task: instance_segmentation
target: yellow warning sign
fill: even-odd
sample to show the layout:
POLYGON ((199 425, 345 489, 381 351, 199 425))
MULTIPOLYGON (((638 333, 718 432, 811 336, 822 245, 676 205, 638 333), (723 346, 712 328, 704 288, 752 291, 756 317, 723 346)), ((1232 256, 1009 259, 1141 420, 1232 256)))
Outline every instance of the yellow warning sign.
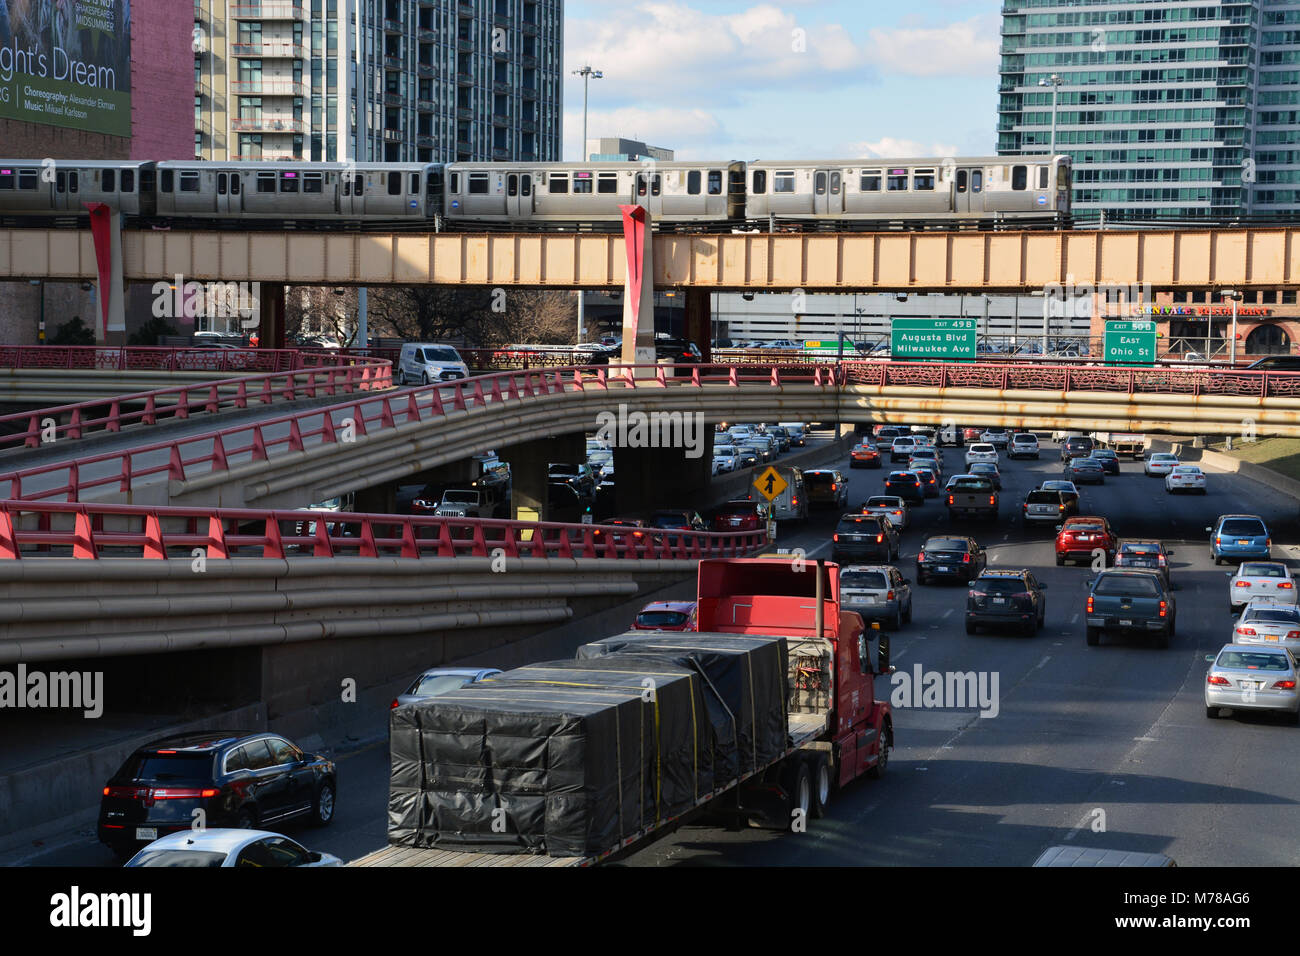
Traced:
POLYGON ((788 482, 780 475, 774 467, 769 466, 753 482, 754 487, 770 502, 783 493, 788 486, 788 482))

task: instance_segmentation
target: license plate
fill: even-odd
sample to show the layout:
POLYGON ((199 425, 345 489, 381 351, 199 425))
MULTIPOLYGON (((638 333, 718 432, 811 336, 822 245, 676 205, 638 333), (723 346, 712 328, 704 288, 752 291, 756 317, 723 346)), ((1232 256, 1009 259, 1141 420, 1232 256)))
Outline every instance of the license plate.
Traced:
POLYGON ((951 571, 951 566, 939 566, 935 568, 937 572, 947 572, 951 571))
POLYGON ((1237 543, 1239 545, 1247 545, 1251 543, 1247 540, 1238 540, 1237 543))
POLYGON ((158 839, 157 828, 136 827, 135 836, 137 840, 147 840, 152 841, 158 839))
POLYGON ((992 600, 994 604, 1006 604, 1005 598, 996 597, 992 600))
POLYGON ((1239 682, 1241 688, 1258 690, 1264 688, 1264 682, 1260 681, 1248 681, 1244 680, 1239 682))
POLYGON ((1269 635, 1264 635, 1266 641, 1273 642, 1277 642, 1280 638, 1276 635, 1267 634, 1269 635))
POLYGON ((1133 621, 1128 619, 1121 619, 1119 622, 1120 626, 1132 626, 1133 621))

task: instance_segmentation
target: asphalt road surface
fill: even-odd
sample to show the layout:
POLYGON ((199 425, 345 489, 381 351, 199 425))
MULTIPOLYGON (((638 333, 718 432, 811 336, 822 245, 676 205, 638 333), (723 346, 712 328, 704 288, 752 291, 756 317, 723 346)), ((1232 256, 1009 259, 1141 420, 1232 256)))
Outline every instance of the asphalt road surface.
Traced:
MULTIPOLYGON (((828 818, 811 822, 805 834, 689 824, 623 860, 632 866, 787 865, 1029 865, 1045 847, 1062 842, 1169 854, 1182 866, 1296 865, 1300 858, 1300 765, 1294 761, 1300 730, 1271 715, 1206 719, 1202 697, 1205 657, 1230 639, 1226 567, 1214 568, 1204 528, 1221 512, 1262 514, 1274 535, 1274 555, 1300 567, 1300 530, 1296 502, 1237 476, 1211 474, 1207 496, 1168 496, 1161 479, 1143 477, 1141 463, 1124 462, 1122 475, 1082 489, 1081 513, 1107 516, 1120 537, 1158 537, 1172 550, 1179 628, 1169 650, 1106 637, 1098 648, 1085 645, 1083 617, 1088 566, 1055 566, 1052 527, 1026 528, 1018 517, 1025 494, 1042 479, 1061 477, 1058 446, 1044 442, 1040 461, 1002 462, 1001 521, 949 520, 938 498, 925 502, 904 534, 900 567, 915 582, 914 557, 927 534, 950 530, 971 534, 987 547, 990 567, 1031 568, 1048 587, 1046 625, 1034 638, 993 633, 964 634, 965 585, 914 585, 914 621, 892 635, 892 658, 899 671, 981 672, 998 677, 998 714, 981 718, 977 710, 898 707, 895 712, 896 746, 883 780, 861 779, 835 794, 828 818)), ((351 860, 384 844, 388 753, 380 743, 339 759, 338 817, 327 828, 291 827, 285 831, 310 847, 351 860)), ((67 834, 24 862, 47 865, 114 865, 89 829, 67 834)), ((826 558, 837 513, 816 512, 805 528, 783 526, 777 545, 826 558)), ((839 466, 850 479, 850 506, 880 492, 888 469, 849 471, 847 458, 839 466)), ((962 449, 944 449, 948 475, 961 471, 962 449)), ((877 680, 877 697, 891 696, 890 678, 877 680)))

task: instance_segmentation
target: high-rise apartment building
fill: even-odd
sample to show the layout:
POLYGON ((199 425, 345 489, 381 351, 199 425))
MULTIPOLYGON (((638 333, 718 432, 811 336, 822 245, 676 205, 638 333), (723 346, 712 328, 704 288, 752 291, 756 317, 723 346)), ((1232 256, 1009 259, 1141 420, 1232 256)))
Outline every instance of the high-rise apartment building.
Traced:
POLYGON ((589 138, 586 145, 586 161, 599 162, 623 162, 650 159, 666 162, 672 161, 675 155, 673 150, 659 147, 650 146, 643 142, 617 137, 589 138))
POLYGON ((1005 156, 1047 152, 1053 148, 1074 158, 1074 210, 1080 218, 1104 214, 1107 219, 1194 218, 1257 215, 1291 210, 1296 200, 1300 159, 1300 0, 1003 0, 997 151, 1005 156))
POLYGON ((195 155, 204 159, 274 159, 387 161, 556 160, 561 152, 563 0, 195 0, 195 155))

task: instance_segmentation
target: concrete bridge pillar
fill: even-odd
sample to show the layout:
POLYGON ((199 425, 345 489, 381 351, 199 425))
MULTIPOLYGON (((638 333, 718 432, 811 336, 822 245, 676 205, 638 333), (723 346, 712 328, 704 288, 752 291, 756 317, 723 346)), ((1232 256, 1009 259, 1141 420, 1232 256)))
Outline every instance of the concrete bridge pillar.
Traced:
POLYGON ((706 289, 693 288, 686 289, 685 314, 685 337, 688 341, 696 343, 702 352, 704 364, 712 363, 712 354, 711 292, 706 289))
POLYGON ((498 450, 498 456, 510 464, 512 483, 511 517, 516 520, 580 521, 580 513, 554 513, 548 502, 547 476, 549 464, 554 463, 584 464, 587 460, 585 434, 571 433, 514 445, 498 450))
POLYGON ((263 348, 282 349, 286 348, 285 323, 285 284, 261 282, 258 286, 258 302, 260 325, 255 329, 247 330, 251 332, 256 331, 259 336, 259 347, 263 348))

